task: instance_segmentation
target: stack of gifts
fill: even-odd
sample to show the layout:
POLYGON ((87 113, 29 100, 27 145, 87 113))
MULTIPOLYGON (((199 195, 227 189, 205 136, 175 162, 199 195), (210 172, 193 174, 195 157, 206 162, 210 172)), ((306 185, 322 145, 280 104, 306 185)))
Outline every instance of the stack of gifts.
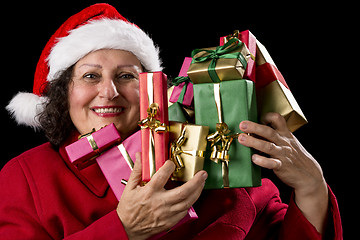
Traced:
POLYGON ((261 182, 260 168, 252 163, 251 158, 253 150, 240 144, 237 139, 239 132, 239 123, 244 120, 257 121, 256 96, 254 82, 243 77, 247 76, 249 78, 254 76, 253 60, 254 53, 250 52, 245 43, 237 38, 232 38, 228 42, 221 46, 211 48, 195 49, 192 53, 192 62, 187 73, 193 83, 195 116, 195 124, 209 126, 209 133, 207 137, 208 144, 205 156, 204 168, 208 173, 208 178, 205 185, 206 189, 225 188, 248 187, 260 186, 261 182), (249 62, 251 67, 248 67, 249 62))
MULTIPOLYGON (((113 124, 83 136, 76 142, 66 147, 69 158, 77 168, 82 169, 96 162, 100 166, 116 197, 120 199, 134 164, 136 152, 141 152, 142 170, 142 180, 145 185, 168 158, 177 165, 171 179, 180 182, 187 182, 199 171, 203 169, 209 174, 205 184, 205 189, 252 187, 261 186, 261 168, 252 163, 251 158, 254 150, 240 144, 237 139, 240 133, 239 124, 246 119, 255 122, 267 112, 277 112, 284 116, 290 130, 294 131, 306 123, 306 119, 290 91, 283 77, 272 60, 265 47, 248 30, 241 32, 235 31, 233 34, 220 38, 220 46, 208 48, 195 49, 184 61, 178 77, 172 80, 173 86, 168 89, 167 76, 161 72, 147 72, 139 74, 140 110, 140 120, 138 124, 141 130, 121 142, 120 136, 113 124)), ((190 208, 187 215, 174 228, 197 218, 194 208, 190 208)), ((155 239, 167 233, 158 234, 155 239)))

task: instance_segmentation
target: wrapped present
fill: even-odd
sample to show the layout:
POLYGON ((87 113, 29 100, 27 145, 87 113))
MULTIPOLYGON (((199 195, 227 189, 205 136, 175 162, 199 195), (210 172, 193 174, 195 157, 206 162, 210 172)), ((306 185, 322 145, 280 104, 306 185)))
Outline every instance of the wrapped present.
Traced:
POLYGON ((170 122, 169 135, 171 144, 170 151, 170 159, 176 164, 176 169, 173 175, 173 180, 185 182, 189 180, 199 171, 203 169, 204 161, 204 154, 206 150, 207 142, 206 138, 209 131, 209 127, 185 123, 177 122, 170 122))
MULTIPOLYGON (((120 200, 120 199, 134 166, 136 152, 140 152, 141 150, 141 132, 137 130, 137 132, 125 139, 120 145, 116 146, 109 150, 104 153, 96 159, 97 162, 107 180, 117 199, 120 200)), ((170 229, 173 230, 182 225, 190 222, 198 218, 198 217, 192 206, 188 211, 187 215, 174 226, 170 229)), ((151 239, 158 239, 166 234, 168 232, 162 232, 152 237, 151 239)))
POLYGON ((289 130, 293 132, 308 122, 290 90, 285 80, 273 61, 265 47, 259 42, 257 42, 258 48, 257 62, 261 65, 256 66, 256 87, 258 106, 258 110, 260 117, 269 112, 276 112, 282 115, 286 120, 289 130))
POLYGON ((191 109, 185 107, 181 104, 177 102, 172 104, 171 104, 168 109, 169 121, 188 122, 192 123, 193 121, 194 123, 194 111, 191 109))
POLYGON ((237 139, 240 122, 244 120, 257 121, 256 97, 255 95, 254 82, 247 80, 234 80, 217 83, 194 84, 195 123, 201 125, 209 126, 210 130, 207 138, 210 143, 206 152, 205 157, 204 170, 208 171, 208 178, 206 181, 205 188, 210 189, 244 187, 252 187, 261 185, 261 178, 260 167, 252 163, 251 158, 254 150, 240 144, 237 139))
POLYGON ((187 73, 191 80, 194 84, 203 83, 212 83, 210 82, 218 83, 222 81, 242 79, 249 59, 251 55, 245 44, 236 38, 233 38, 225 44, 226 45, 211 48, 195 49, 192 53, 192 62, 187 73))
POLYGON ((168 111, 169 121, 190 122, 194 122, 193 99, 193 86, 188 76, 187 75, 187 71, 191 63, 192 59, 188 57, 185 57, 183 64, 180 71, 179 76, 171 81, 174 86, 170 87, 168 90, 168 111))
POLYGON ((251 58, 248 60, 247 65, 243 78, 251 80, 255 82, 256 78, 255 76, 256 72, 255 60, 256 52, 256 39, 254 35, 248 30, 247 30, 240 32, 236 29, 233 33, 226 36, 220 38, 220 46, 224 45, 225 44, 230 40, 233 38, 237 38, 244 43, 247 47, 251 54, 251 58))
POLYGON ((141 128, 142 161, 142 175, 143 181, 149 181, 151 177, 165 162, 168 158, 168 115, 167 92, 167 76, 161 72, 146 72, 140 74, 139 78, 140 98, 140 118, 139 125, 141 128))
POLYGON ((136 152, 141 152, 141 131, 136 132, 127 138, 120 144, 116 146, 105 152, 96 159, 99 166, 108 182, 116 197, 119 201, 125 186, 125 184, 129 178, 134 166, 136 152))
POLYGON ((95 163, 95 158, 99 156, 103 152, 120 142, 121 138, 114 124, 111 124, 104 127, 97 131, 96 132, 94 128, 92 132, 80 136, 79 140, 65 147, 65 149, 70 160, 78 169, 82 169, 94 163, 95 163))
POLYGON ((178 102, 185 106, 191 107, 193 100, 193 89, 192 84, 191 82, 187 80, 187 72, 191 63, 192 59, 193 58, 187 57, 185 57, 184 61, 179 74, 179 77, 174 79, 178 79, 180 80, 172 81, 173 85, 175 85, 172 90, 170 95, 169 102, 173 103, 178 102))

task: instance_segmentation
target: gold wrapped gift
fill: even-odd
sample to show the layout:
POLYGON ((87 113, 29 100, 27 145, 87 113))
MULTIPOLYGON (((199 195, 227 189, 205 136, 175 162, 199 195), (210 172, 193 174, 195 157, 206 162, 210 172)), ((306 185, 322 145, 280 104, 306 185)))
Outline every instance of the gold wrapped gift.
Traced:
POLYGON ((170 122, 170 126, 169 130, 170 134, 170 140, 171 146, 170 157, 176 165, 176 169, 173 175, 172 179, 177 181, 181 181, 185 182, 189 180, 199 171, 203 169, 204 161, 204 154, 206 150, 207 142, 206 138, 209 131, 209 127, 197 125, 178 122, 170 122))
POLYGON ((205 83, 220 82, 211 76, 212 66, 210 65, 215 65, 214 69, 220 81, 235 80, 242 79, 246 68, 247 63, 251 55, 247 47, 239 40, 235 38, 236 41, 230 41, 223 46, 208 48, 197 49, 193 51, 193 60, 189 68, 187 73, 191 80, 195 84, 201 83, 205 83))
POLYGON ((259 110, 259 115, 262 116, 269 112, 276 112, 285 118, 288 127, 291 132, 293 132, 302 126, 307 123, 307 121, 301 109, 290 90, 283 85, 279 80, 277 80, 272 82, 264 87, 257 90, 257 99, 258 105, 262 107, 259 110))

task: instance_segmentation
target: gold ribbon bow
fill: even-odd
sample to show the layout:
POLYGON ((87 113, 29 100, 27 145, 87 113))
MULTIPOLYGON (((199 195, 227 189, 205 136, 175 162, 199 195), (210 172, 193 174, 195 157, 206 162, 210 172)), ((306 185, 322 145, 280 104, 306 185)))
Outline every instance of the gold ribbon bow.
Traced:
POLYGON ((147 114, 148 114, 147 118, 144 119, 138 122, 138 125, 143 129, 149 128, 157 133, 167 132, 168 128, 165 123, 162 123, 154 117, 158 114, 157 113, 159 107, 157 103, 152 103, 147 110, 147 114))
POLYGON ((216 163, 218 163, 221 161, 226 161, 226 162, 230 161, 229 156, 229 154, 230 146, 234 138, 235 138, 240 134, 238 133, 230 135, 225 135, 230 132, 226 123, 217 123, 216 126, 216 132, 213 133, 208 135, 207 138, 208 141, 211 142, 211 147, 212 151, 211 154, 210 159, 216 163))
POLYGON ((184 144, 186 140, 185 135, 186 127, 183 127, 183 128, 180 135, 171 145, 170 152, 171 160, 175 163, 176 167, 175 173, 176 172, 180 171, 180 169, 185 167, 184 164, 184 163, 180 155, 180 154, 184 153, 183 152, 181 148, 183 144, 184 144))
MULTIPOLYGON (((202 150, 184 150, 183 147, 193 147, 188 144, 187 146, 183 146, 187 141, 188 140, 185 136, 187 129, 186 125, 182 123, 181 132, 179 136, 176 140, 171 143, 170 152, 170 159, 175 163, 176 167, 176 168, 173 174, 173 180, 187 181, 185 180, 184 179, 185 175, 189 174, 185 173, 186 169, 184 170, 185 166, 186 167, 183 159, 181 155, 182 154, 184 154, 195 157, 204 158, 204 151, 202 150)), ((192 169, 188 169, 188 171, 192 171, 192 169)))

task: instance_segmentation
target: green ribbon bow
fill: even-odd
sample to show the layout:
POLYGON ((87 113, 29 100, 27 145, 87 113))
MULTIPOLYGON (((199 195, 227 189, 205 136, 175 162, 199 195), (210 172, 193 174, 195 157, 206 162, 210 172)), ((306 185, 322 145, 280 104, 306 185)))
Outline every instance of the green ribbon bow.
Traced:
POLYGON ((177 86, 184 82, 186 82, 185 83, 181 91, 177 101, 178 102, 182 104, 184 100, 184 98, 187 88, 189 82, 191 82, 190 78, 187 76, 178 76, 171 80, 172 85, 177 86))
POLYGON ((196 63, 203 62, 210 60, 211 60, 210 65, 209 63, 208 71, 211 78, 214 83, 218 83, 221 81, 220 80, 215 70, 216 64, 217 59, 222 58, 228 58, 226 59, 237 58, 241 63, 242 65, 246 70, 247 62, 245 58, 239 50, 239 52, 229 53, 243 46, 244 43, 239 40, 240 39, 234 38, 230 40, 225 44, 226 45, 216 47, 216 49, 214 50, 198 49, 193 50, 191 54, 192 58, 193 58, 192 63, 196 63), (194 58, 194 56, 198 53, 204 51, 208 53, 206 56, 204 56, 194 58))

